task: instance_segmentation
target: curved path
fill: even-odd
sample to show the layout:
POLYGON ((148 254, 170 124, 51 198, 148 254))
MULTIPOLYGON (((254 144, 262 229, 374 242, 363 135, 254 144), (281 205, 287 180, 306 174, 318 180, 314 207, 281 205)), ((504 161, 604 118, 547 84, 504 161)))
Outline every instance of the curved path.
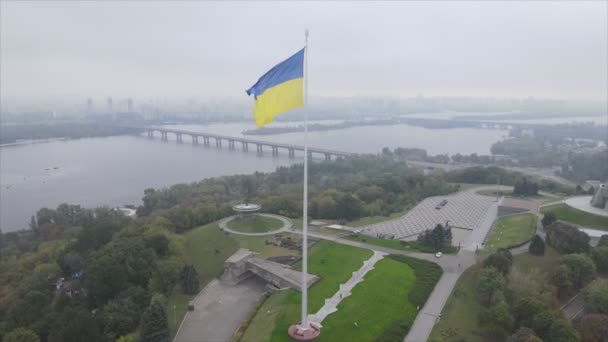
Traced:
POLYGON ((232 229, 228 227, 228 223, 237 217, 237 214, 220 220, 218 224, 220 229, 227 232, 238 235, 253 236, 264 236, 273 235, 277 233, 288 231, 292 228, 293 224, 289 218, 283 216, 271 214, 257 214, 255 215, 262 216, 277 219, 283 223, 282 227, 271 231, 258 233, 247 233, 232 229))

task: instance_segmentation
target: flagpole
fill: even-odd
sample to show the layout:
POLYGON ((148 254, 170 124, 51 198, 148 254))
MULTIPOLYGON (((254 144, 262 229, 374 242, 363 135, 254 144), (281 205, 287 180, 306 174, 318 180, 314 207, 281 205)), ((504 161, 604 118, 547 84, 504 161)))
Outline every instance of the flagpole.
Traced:
POLYGON ((301 287, 302 298, 301 313, 302 317, 301 322, 301 329, 306 331, 309 327, 309 324, 307 314, 307 287, 308 265, 307 245, 308 225, 308 106, 308 40, 309 32, 306 28, 305 35, 304 82, 304 114, 305 118, 304 129, 304 168, 303 191, 303 228, 302 255, 303 262, 302 273, 302 282, 301 287))

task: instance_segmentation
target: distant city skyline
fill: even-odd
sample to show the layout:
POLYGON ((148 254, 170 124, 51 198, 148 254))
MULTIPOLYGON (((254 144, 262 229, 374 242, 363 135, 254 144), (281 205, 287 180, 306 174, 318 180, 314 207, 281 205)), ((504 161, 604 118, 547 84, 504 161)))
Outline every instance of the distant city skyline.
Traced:
POLYGON ((200 100, 231 98, 247 100, 244 90, 252 84, 263 71, 302 46, 304 28, 310 28, 310 96, 414 97, 420 94, 427 96, 514 98, 550 98, 584 102, 605 102, 608 89, 608 15, 606 2, 381 2, 296 3, 194 2, 2 2, 0 6, 0 94, 3 107, 34 106, 56 103, 84 107, 88 98, 94 98, 94 106, 101 106, 105 98, 132 99, 134 107, 153 98, 186 100, 190 98, 200 100))

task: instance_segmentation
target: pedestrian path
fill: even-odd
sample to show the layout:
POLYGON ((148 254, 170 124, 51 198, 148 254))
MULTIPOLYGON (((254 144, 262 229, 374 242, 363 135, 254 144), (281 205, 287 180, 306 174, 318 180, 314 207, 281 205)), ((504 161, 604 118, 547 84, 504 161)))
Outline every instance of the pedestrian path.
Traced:
POLYGON ((317 326, 322 327, 321 323, 327 316, 337 311, 337 307, 343 299, 351 295, 352 289, 359 283, 363 281, 366 274, 373 269, 375 264, 388 254, 374 250, 374 254, 368 260, 364 261, 363 266, 353 273, 352 277, 345 283, 339 285, 339 290, 331 297, 326 299, 324 305, 317 313, 309 315, 308 318, 311 323, 317 326))

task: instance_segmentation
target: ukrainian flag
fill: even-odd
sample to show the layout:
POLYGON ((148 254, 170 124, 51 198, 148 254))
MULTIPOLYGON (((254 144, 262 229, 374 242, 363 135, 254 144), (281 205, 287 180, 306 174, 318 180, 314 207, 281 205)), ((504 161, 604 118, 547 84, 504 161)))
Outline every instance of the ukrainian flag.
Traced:
POLYGON ((254 112, 254 116, 257 127, 261 127, 268 123, 273 121, 275 116, 279 114, 304 105, 303 92, 303 66, 305 49, 304 48, 295 54, 272 68, 257 81, 251 88, 246 91, 248 95, 254 95, 255 99, 254 112))

